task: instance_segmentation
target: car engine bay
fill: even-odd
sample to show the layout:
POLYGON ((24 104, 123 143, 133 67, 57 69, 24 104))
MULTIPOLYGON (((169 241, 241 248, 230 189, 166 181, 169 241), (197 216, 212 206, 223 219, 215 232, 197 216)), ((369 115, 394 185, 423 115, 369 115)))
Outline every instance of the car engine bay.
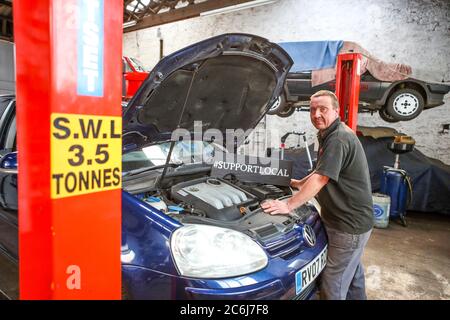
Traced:
POLYGON ((260 206, 265 200, 276 199, 286 202, 292 195, 292 188, 259 183, 237 180, 233 175, 220 178, 211 177, 207 175, 189 177, 183 176, 180 182, 179 177, 169 178, 162 187, 143 192, 133 193, 139 199, 154 208, 183 223, 194 223, 205 224, 229 228, 243 232, 255 238, 265 239, 288 232, 294 228, 296 224, 302 224, 312 215, 317 213, 316 207, 309 203, 304 205, 287 215, 272 215, 264 213, 260 206))

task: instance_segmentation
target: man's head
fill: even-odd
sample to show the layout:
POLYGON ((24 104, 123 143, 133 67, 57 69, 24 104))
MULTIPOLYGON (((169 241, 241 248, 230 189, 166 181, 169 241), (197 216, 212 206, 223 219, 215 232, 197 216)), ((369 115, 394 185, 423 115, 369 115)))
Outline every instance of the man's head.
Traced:
POLYGON ((329 127, 339 116, 339 104, 336 96, 333 92, 326 90, 320 90, 311 96, 310 107, 310 116, 312 124, 319 130, 323 130, 329 127))

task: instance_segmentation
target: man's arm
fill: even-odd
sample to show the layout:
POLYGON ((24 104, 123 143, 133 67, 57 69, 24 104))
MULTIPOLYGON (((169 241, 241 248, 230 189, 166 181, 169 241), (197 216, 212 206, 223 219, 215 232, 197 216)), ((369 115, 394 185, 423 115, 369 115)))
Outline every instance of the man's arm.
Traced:
POLYGON ((316 172, 314 171, 311 172, 311 173, 300 180, 295 179, 291 179, 290 186, 294 188, 300 189, 308 179, 310 177, 316 172))
POLYGON ((262 207, 266 213, 275 214, 287 214, 294 209, 302 205, 312 198, 328 183, 329 179, 327 176, 324 176, 317 173, 312 173, 306 180, 303 185, 302 189, 290 198, 287 202, 283 202, 278 200, 268 201, 262 204, 261 208, 262 207))
POLYGON ((327 176, 321 175, 317 173, 313 172, 303 184, 301 191, 293 195, 287 202, 288 207, 289 211, 291 211, 296 208, 302 205, 312 198, 328 183, 329 179, 327 176))

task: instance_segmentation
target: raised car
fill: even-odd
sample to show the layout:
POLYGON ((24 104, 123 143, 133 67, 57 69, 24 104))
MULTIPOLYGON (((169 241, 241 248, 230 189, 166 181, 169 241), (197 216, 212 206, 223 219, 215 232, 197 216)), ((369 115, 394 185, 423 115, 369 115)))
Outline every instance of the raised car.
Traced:
MULTIPOLYGON (((377 79, 371 75, 368 70, 361 76, 360 91, 360 102, 359 111, 374 112, 378 111, 381 118, 388 122, 408 121, 414 119, 425 109, 433 108, 444 104, 443 98, 450 90, 450 85, 442 83, 433 83, 411 78, 393 82, 383 81, 377 79)), ((284 92, 271 106, 270 114, 276 114, 281 117, 287 117, 293 114, 295 110, 295 105, 304 105, 307 110, 309 100, 312 94, 320 90, 326 90, 335 91, 335 81, 330 81, 323 84, 312 87, 311 82, 311 72, 288 73, 284 92)))

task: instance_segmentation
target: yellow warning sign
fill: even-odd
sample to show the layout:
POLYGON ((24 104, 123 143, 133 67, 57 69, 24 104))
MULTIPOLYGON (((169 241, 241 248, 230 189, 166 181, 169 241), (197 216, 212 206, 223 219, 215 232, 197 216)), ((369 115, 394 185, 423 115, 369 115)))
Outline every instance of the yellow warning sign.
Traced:
POLYGON ((101 191, 116 189, 121 187, 121 139, 122 121, 121 117, 54 113, 51 116, 51 198, 55 199, 101 191))

